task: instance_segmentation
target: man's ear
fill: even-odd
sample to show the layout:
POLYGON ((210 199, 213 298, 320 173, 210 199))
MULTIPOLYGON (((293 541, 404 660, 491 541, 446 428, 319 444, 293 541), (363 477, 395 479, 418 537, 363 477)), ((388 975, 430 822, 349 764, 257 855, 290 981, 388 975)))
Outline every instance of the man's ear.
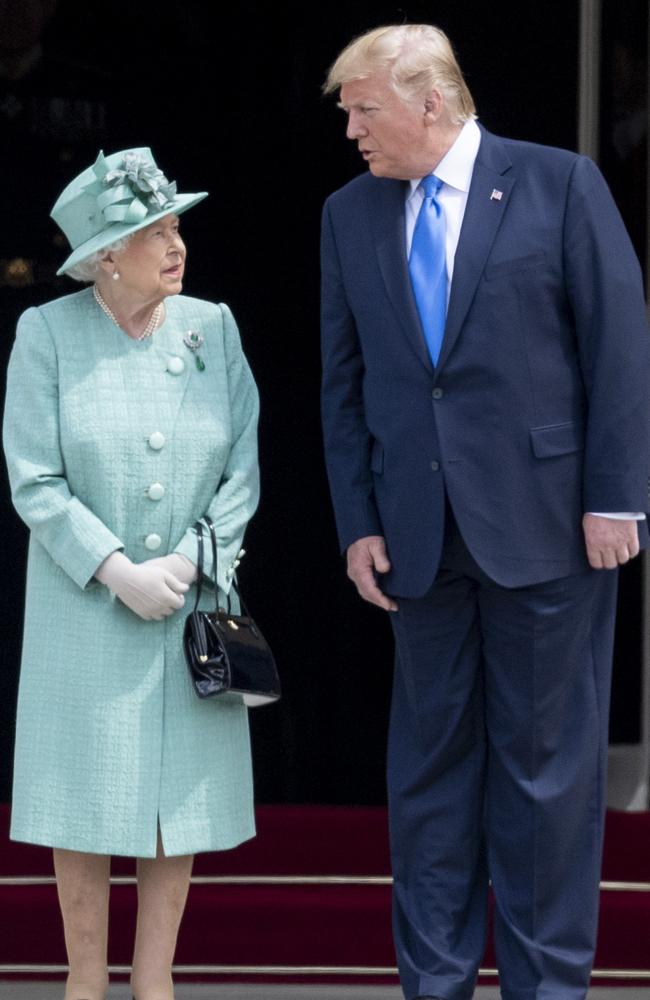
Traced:
POLYGON ((444 100, 441 93, 438 89, 434 88, 426 94, 424 100, 424 116, 427 124, 433 124, 439 120, 442 114, 444 105, 444 100))

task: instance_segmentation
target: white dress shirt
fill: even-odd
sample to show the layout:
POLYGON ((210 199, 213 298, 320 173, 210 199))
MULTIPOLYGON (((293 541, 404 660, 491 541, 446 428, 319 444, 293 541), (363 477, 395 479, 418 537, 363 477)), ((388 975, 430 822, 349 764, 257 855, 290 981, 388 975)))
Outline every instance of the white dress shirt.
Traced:
MULTIPOLYGON (((475 162, 481 139, 480 131, 475 120, 471 119, 464 124, 456 140, 435 169, 435 174, 443 183, 437 197, 445 217, 446 229, 446 255, 448 296, 453 273, 454 259, 464 215, 475 162)), ((416 221, 425 195, 420 187, 420 179, 410 180, 410 188, 406 200, 406 238, 407 256, 409 255, 416 221)))
MULTIPOLYGON (((481 141, 480 130, 474 118, 465 122, 454 143, 436 167, 434 173, 443 183, 438 194, 437 199, 445 216, 446 236, 447 301, 449 297, 455 258, 475 162, 481 141)), ((420 179, 410 180, 405 205, 406 239, 407 257, 410 253, 416 221, 425 195, 420 186, 420 179)), ((626 519, 645 520, 645 513, 620 512, 595 515, 616 519, 626 519)))

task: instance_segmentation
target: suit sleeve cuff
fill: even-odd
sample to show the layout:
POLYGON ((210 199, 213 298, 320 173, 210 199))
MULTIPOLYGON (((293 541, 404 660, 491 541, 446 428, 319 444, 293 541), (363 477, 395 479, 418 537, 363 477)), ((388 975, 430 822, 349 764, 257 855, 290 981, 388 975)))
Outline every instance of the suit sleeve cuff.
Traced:
POLYGON ((610 513, 588 512, 592 516, 596 516, 603 517, 615 520, 633 520, 642 521, 646 519, 645 513, 633 512, 620 512, 610 513))

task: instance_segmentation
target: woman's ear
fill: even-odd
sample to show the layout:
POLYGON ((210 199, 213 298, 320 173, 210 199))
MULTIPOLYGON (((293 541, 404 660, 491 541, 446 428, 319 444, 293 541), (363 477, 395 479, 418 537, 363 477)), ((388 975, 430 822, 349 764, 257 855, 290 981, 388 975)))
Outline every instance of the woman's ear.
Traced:
POLYGON ((100 259, 99 266, 105 276, 112 278, 117 272, 117 266, 114 257, 112 253, 107 253, 100 259))

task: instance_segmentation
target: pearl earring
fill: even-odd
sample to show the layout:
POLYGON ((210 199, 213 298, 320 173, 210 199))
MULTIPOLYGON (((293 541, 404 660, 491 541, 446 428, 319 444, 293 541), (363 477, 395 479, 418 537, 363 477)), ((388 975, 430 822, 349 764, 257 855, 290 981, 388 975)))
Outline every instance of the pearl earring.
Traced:
POLYGON ((112 279, 115 281, 119 280, 119 273, 116 271, 114 271, 112 275, 112 279))

